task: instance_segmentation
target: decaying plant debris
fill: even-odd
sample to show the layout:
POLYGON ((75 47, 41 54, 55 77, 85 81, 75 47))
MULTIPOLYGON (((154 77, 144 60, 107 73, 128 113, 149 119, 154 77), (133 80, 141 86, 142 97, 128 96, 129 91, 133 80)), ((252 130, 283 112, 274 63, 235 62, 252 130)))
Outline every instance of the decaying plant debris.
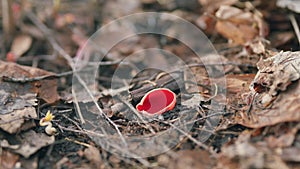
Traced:
MULTIPOLYGON (((76 1, 18 1, 2 0, 1 4, 0 49, 1 53, 0 70, 0 168, 6 169, 19 168, 178 168, 245 168, 300 168, 300 58, 299 3, 291 0, 251 1, 194 0, 188 1, 172 0, 158 1, 154 0, 76 1), (190 22, 202 30, 218 51, 214 54, 198 57, 191 48, 174 37, 182 37, 186 33, 178 27, 171 27, 158 22, 167 35, 174 35, 173 38, 160 35, 143 34, 127 38, 114 46, 100 63, 89 62, 90 57, 98 52, 93 48, 84 46, 89 37, 102 26, 120 17, 136 13, 158 11, 178 16, 190 22), (176 94, 176 105, 173 109, 162 114, 148 117, 142 115, 134 108, 145 94, 156 88, 168 88, 176 94), (117 88, 111 88, 112 77, 117 68, 135 74, 134 64, 147 64, 162 68, 167 61, 164 57, 134 54, 149 48, 157 48, 172 53, 182 60, 186 65, 177 63, 168 69, 168 73, 157 69, 148 69, 136 74, 129 82, 116 78, 117 88), (97 72, 95 85, 78 78, 79 68, 88 65, 94 66, 99 63, 101 71, 97 72), (46 118, 47 112, 51 112, 50 121, 55 133, 47 134, 39 123, 42 118, 46 118), (156 155, 157 149, 147 147, 147 144, 166 144, 173 145, 156 155), (90 92, 86 95, 80 92, 74 94, 72 83, 76 78, 81 87, 90 92), (121 148, 128 140, 136 142, 125 149, 121 148), (143 145, 139 139, 153 139, 143 145), (208 76, 210 71, 220 72, 212 76, 208 76), (165 139, 157 139, 157 134, 165 139), (150 158, 144 154, 154 154, 150 158), (191 77, 196 78, 194 83, 191 77)), ((120 34, 132 33, 127 28, 126 32, 117 32, 113 34, 105 34, 106 43, 114 42, 120 34)), ((198 44, 199 40, 189 36, 189 43, 198 44)), ((106 44, 95 48, 100 51, 106 44)), ((132 22, 126 25, 136 26, 132 22)), ((112 31, 120 28, 113 27, 112 31)))

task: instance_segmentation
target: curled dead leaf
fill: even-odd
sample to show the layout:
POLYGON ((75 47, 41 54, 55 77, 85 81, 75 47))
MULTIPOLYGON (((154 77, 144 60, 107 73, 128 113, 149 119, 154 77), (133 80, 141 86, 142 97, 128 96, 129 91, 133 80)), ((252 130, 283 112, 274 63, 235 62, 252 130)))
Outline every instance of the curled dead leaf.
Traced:
POLYGON ((300 80, 299 82, 300 74, 300 52, 281 52, 274 56, 265 60, 263 60, 258 63, 258 72, 250 87, 251 91, 250 95, 255 96, 251 99, 254 99, 250 113, 252 116, 247 118, 244 111, 241 116, 236 118, 237 123, 249 127, 254 128, 258 128, 266 126, 272 125, 283 122, 293 122, 291 121, 300 122, 300 80))
POLYGON ((222 35, 226 38, 232 41, 233 44, 243 45, 253 40, 257 37, 264 37, 268 29, 267 26, 263 20, 258 14, 246 11, 244 11, 238 8, 230 6, 224 5, 219 8, 219 9, 215 14, 215 15, 218 19, 216 26, 216 30, 222 35))
POLYGON ((265 60, 262 60, 259 62, 257 64, 259 70, 256 76, 251 85, 252 90, 255 90, 254 87, 257 86, 268 88, 268 93, 269 95, 274 96, 279 92, 277 91, 282 91, 286 90, 287 86, 291 84, 291 82, 299 79, 300 77, 300 52, 281 52, 272 57, 265 60))

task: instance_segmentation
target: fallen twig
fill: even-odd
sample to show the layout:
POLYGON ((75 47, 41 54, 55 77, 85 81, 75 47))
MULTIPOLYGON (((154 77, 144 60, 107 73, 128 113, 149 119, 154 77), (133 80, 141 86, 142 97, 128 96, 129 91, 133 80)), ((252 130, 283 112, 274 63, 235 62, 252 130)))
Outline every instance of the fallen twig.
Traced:
POLYGON ((106 115, 100 107, 92 93, 89 89, 88 87, 81 78, 82 77, 79 77, 76 73, 75 75, 78 80, 83 86, 88 93, 92 100, 98 110, 99 110, 100 114, 101 115, 114 127, 121 139, 123 143, 127 146, 126 140, 125 139, 120 130, 119 130, 117 125, 106 115))
POLYGON ((150 81, 153 83, 148 83, 137 89, 130 91, 131 99, 134 101, 132 102, 136 102, 142 98, 145 94, 146 93, 151 90, 158 87, 164 87, 169 89, 173 91, 180 89, 183 84, 183 81, 179 79, 179 76, 181 75, 175 75, 171 76, 164 76, 158 79, 156 80, 158 81, 150 81))
POLYGON ((67 53, 65 51, 57 42, 52 34, 50 29, 48 29, 46 25, 45 25, 40 21, 39 20, 34 13, 28 11, 26 14, 26 15, 41 31, 45 36, 45 37, 49 42, 55 51, 56 51, 66 59, 70 67, 71 67, 73 71, 75 68, 74 62, 71 56, 67 53))
POLYGON ((294 15, 292 14, 288 16, 290 17, 289 18, 291 22, 293 27, 298 40, 299 46, 300 44, 300 32, 299 27, 296 20, 294 15))
POLYGON ((67 137, 66 139, 65 137, 65 140, 78 144, 86 147, 90 147, 92 145, 86 144, 88 143, 81 142, 77 140, 71 139, 67 137))
POLYGON ((83 130, 76 121, 75 121, 68 117, 64 114, 62 114, 62 116, 74 124, 79 130, 83 131, 83 130))
POLYGON ((152 127, 148 125, 148 124, 144 119, 140 113, 138 112, 137 111, 131 104, 124 100, 120 99, 127 107, 129 107, 132 112, 143 122, 148 130, 153 134, 154 134, 156 133, 152 127))
POLYGON ((5 76, 2 77, 2 80, 7 82, 22 83, 33 82, 47 79, 58 78, 70 75, 74 74, 73 73, 73 71, 67 71, 69 72, 59 73, 60 74, 45 75, 36 77, 28 78, 27 77, 21 78, 17 78, 5 76))

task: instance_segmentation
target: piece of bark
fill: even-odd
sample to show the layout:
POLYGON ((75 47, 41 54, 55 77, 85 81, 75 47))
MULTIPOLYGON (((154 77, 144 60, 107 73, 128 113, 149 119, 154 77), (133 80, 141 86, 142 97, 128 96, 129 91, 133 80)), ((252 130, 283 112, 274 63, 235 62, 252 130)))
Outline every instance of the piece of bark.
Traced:
POLYGON ((137 89, 130 91, 131 98, 134 103, 138 102, 147 92, 153 89, 164 87, 162 88, 167 88, 174 92, 182 88, 184 84, 181 74, 175 74, 171 76, 170 75, 166 75, 162 77, 152 84, 153 83, 148 83, 137 89))

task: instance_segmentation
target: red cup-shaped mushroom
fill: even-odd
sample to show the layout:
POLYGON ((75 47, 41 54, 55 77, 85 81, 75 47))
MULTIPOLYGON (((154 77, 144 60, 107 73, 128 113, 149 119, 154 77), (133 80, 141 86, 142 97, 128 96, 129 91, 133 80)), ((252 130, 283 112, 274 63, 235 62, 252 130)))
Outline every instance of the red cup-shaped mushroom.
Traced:
POLYGON ((144 114, 152 116, 155 115, 161 114, 165 112, 173 109, 176 103, 176 97, 175 93, 170 90, 166 88, 156 88, 158 89, 154 89, 146 93, 142 99, 141 99, 140 103, 136 105, 136 109, 140 112, 144 114))

